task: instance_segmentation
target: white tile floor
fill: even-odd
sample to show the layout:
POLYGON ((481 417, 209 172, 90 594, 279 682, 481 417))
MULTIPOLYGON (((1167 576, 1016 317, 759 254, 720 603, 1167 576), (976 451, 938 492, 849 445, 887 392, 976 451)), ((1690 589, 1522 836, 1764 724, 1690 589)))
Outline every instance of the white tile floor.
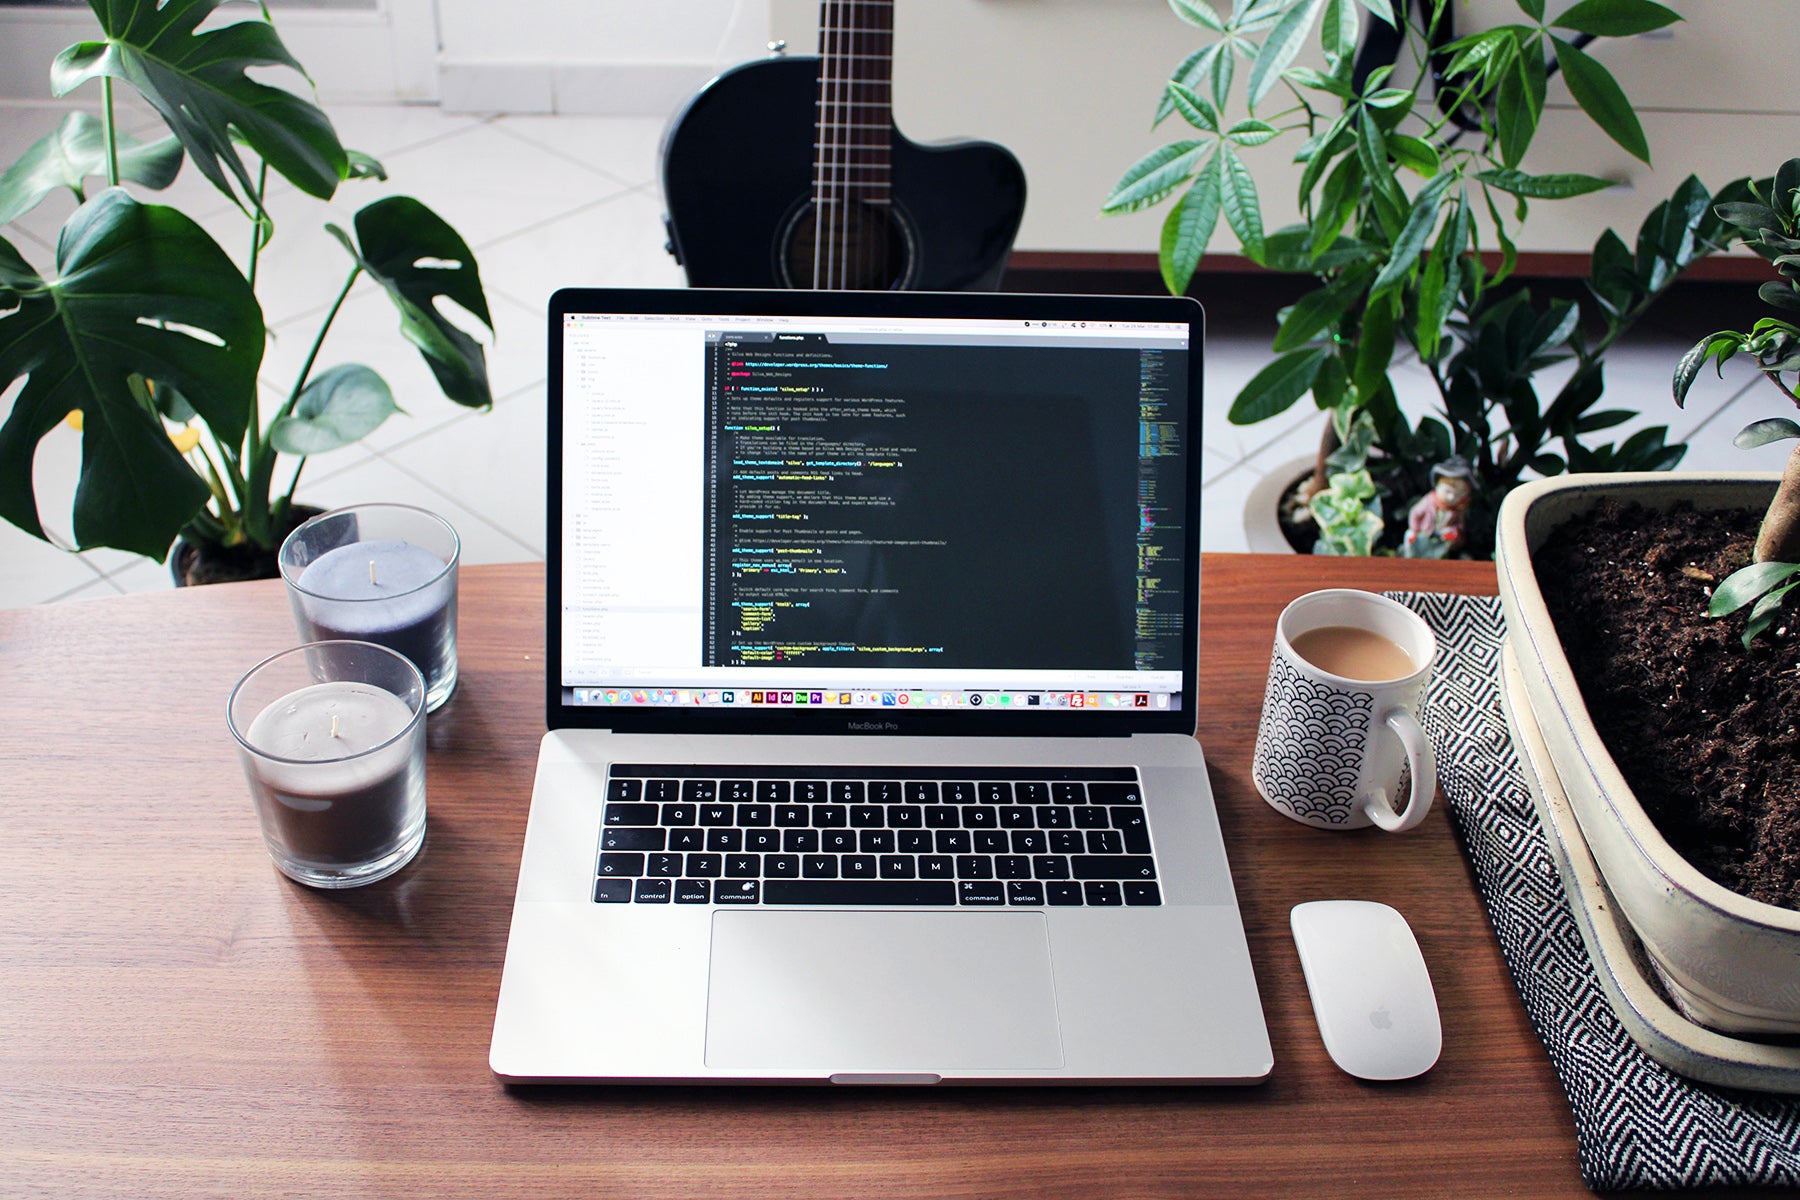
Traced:
MULTIPOLYGON (((489 361, 497 404, 486 414, 460 409, 437 394, 419 357, 398 337, 392 309, 371 284, 360 283, 336 323, 319 362, 363 361, 384 374, 404 410, 360 444, 309 461, 300 496, 324 507, 370 500, 410 501, 442 513, 460 530, 468 563, 540 560, 544 550, 544 306, 552 289, 564 285, 681 286, 681 271, 664 252, 656 171, 658 119, 542 116, 481 118, 446 115, 431 107, 335 107, 330 112, 347 144, 377 156, 389 170, 389 184, 350 183, 327 205, 282 187, 271 198, 278 236, 264 257, 259 290, 273 335, 265 366, 270 396, 296 367, 343 276, 339 250, 321 230, 325 220, 348 224, 356 209, 387 192, 417 195, 457 227, 477 253, 497 330, 489 361)), ((1210 550, 1244 550, 1242 511, 1248 492, 1266 473, 1313 451, 1319 418, 1298 408, 1280 419, 1241 429, 1224 421, 1229 399, 1266 361, 1274 314, 1223 314, 1215 307, 1208 350, 1208 404, 1204 426, 1204 546, 1210 550)), ((1741 368, 1720 381, 1707 376, 1684 413, 1668 402, 1668 374, 1680 352, 1707 329, 1648 322, 1652 327, 1609 359, 1608 391, 1691 444, 1688 466, 1774 470, 1784 459, 1780 445, 1748 455, 1730 446, 1737 427, 1768 412, 1766 398, 1741 368)), ((115 551, 68 553, 0 522, 0 608, 114 595, 170 587, 164 566, 115 551)), ((60 427, 43 442, 35 469, 45 522, 64 531, 79 460, 79 435, 60 427)), ((229 248, 246 242, 239 215, 190 169, 172 191, 229 248)), ((61 119, 60 108, 0 104, 0 163, 7 163, 61 119)), ((47 267, 68 203, 52 201, 4 232, 30 261, 47 267)), ((1416 365, 1402 370, 1403 390, 1423 392, 1428 379, 1416 365)))

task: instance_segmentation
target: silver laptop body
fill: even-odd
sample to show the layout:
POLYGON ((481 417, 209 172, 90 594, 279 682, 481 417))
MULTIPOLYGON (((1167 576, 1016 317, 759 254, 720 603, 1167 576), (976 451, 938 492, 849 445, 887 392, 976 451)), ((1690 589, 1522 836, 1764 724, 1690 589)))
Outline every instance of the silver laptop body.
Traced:
POLYGON ((1200 307, 1172 298, 568 289, 550 301, 547 711, 491 1048, 490 1067, 506 1082, 1249 1083, 1267 1077, 1272 1057, 1195 723, 1199 563, 1200 307))

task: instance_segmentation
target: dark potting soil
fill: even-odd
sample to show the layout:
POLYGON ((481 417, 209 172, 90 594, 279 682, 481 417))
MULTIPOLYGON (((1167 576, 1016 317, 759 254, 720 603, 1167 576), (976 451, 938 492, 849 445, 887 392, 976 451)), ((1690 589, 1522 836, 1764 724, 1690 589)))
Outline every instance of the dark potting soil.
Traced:
POLYGON ((1800 604, 1789 603, 1787 617, 1745 649, 1740 640, 1749 610, 1718 619, 1705 615, 1713 586, 1749 561, 1761 511, 1696 512, 1688 507, 1655 514, 1637 505, 1608 504, 1557 529, 1533 559, 1540 587, 1598 731, 1637 798, 1669 843, 1701 872, 1735 892, 1769 903, 1800 910, 1800 658, 1800 604))

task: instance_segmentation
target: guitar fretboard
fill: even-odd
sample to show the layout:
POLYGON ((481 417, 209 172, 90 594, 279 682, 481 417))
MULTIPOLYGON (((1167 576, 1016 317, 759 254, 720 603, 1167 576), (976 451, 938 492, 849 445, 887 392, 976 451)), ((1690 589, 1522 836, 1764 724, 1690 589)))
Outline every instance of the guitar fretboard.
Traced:
POLYGON ((893 0, 822 0, 819 47, 821 62, 817 108, 813 195, 817 228, 813 287, 843 286, 838 258, 845 252, 856 205, 889 205, 891 198, 890 158, 893 0))

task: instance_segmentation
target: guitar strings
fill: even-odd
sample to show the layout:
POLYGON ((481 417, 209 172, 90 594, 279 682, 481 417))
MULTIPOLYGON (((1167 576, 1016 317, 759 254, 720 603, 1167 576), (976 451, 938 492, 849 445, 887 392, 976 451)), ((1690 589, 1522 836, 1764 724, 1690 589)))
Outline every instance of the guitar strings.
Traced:
POLYGON ((891 87, 892 0, 822 0, 820 39, 821 63, 814 190, 813 288, 841 288, 890 284, 889 224, 891 200, 887 146, 890 108, 885 95, 871 100, 869 92, 891 87), (861 236, 852 244, 853 229, 861 236))

